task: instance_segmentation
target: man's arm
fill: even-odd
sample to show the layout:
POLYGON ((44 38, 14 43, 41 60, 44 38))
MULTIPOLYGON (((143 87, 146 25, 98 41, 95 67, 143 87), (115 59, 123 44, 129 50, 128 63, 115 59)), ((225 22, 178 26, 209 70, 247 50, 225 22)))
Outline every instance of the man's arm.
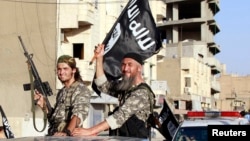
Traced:
POLYGON ((98 134, 103 131, 108 130, 110 127, 106 120, 103 121, 96 125, 90 128, 92 136, 94 134, 98 134))
POLYGON ((91 136, 99 134, 99 133, 108 129, 109 129, 109 126, 106 120, 103 121, 96 125, 92 127, 87 129, 85 128, 75 128, 72 133, 71 135, 74 136, 91 136))
POLYGON ((95 50, 96 60, 96 76, 97 78, 103 75, 104 75, 103 64, 104 49, 104 45, 103 44, 99 44, 96 48, 95 50))
POLYGON ((74 115, 71 119, 67 127, 64 132, 65 132, 69 137, 71 133, 77 126, 78 128, 78 126, 80 123, 80 118, 78 118, 78 117, 74 115))
POLYGON ((71 118, 69 122, 66 124, 68 124, 66 128, 68 131, 67 130, 65 131, 67 134, 69 130, 71 132, 75 129, 73 128, 81 127, 83 125, 83 121, 87 118, 89 110, 91 95, 91 93, 89 89, 84 85, 78 85, 78 87, 76 91, 75 89, 75 93, 71 96, 74 97, 71 104, 72 108, 70 108, 70 111, 71 113, 69 118, 71 118))
MULTIPOLYGON (((45 98, 39 91, 35 90, 34 96, 34 100, 38 102, 36 104, 44 111, 48 114, 49 110, 48 112, 48 109, 46 105, 46 101, 45 98)), ((51 110, 53 109, 52 107, 51 110)))

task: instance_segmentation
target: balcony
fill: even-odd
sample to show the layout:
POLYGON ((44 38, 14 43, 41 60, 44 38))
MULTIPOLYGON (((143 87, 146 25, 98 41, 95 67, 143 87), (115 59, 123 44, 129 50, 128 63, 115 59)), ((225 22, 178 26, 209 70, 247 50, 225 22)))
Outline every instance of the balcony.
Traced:
POLYGON ((79 8, 78 16, 78 20, 80 25, 82 26, 86 25, 90 25, 94 24, 94 18, 95 20, 94 16, 95 4, 93 1, 88 0, 86 1, 83 2, 83 1, 79 3, 78 10, 79 8))
POLYGON ((166 16, 166 5, 164 1, 154 1, 151 6, 152 11, 153 11, 158 14, 156 16, 156 21, 158 22, 162 21, 162 18, 163 20, 166 16))
POLYGON ((190 58, 182 58, 181 61, 181 69, 184 70, 189 70, 191 66, 191 62, 192 63, 190 58))
POLYGON ((221 91, 219 82, 215 80, 212 80, 211 83, 211 93, 214 94, 219 93, 221 91))
POLYGON ((220 46, 218 45, 214 42, 212 42, 208 43, 208 45, 209 51, 213 53, 213 55, 215 55, 219 53, 220 53, 220 46))
POLYGON ((167 27, 172 27, 174 25, 190 25, 204 23, 206 22, 206 19, 204 18, 191 18, 189 19, 172 20, 169 20, 165 22, 161 23, 157 23, 157 27, 161 29, 162 27, 163 29, 167 27))
POLYGON ((60 2, 63 3, 70 3, 68 4, 60 4, 58 8, 59 10, 58 9, 59 23, 59 27, 62 28, 78 28, 78 22, 77 18, 78 12, 78 5, 74 3, 76 3, 76 1, 61 0, 60 2), (73 4, 70 4, 71 3, 73 4))
POLYGON ((190 1, 188 0, 165 0, 165 1, 167 4, 172 3, 180 2, 185 1, 190 1))
POLYGON ((208 19, 208 24, 209 28, 213 33, 214 35, 220 32, 220 30, 215 20, 214 19, 210 19, 209 21, 208 19))
POLYGON ((209 0, 208 3, 209 3, 209 7, 213 12, 213 14, 215 14, 219 12, 220 11, 219 4, 219 0, 209 0))
POLYGON ((59 5, 59 27, 62 28, 77 28, 80 26, 92 25, 94 22, 94 15, 95 3, 94 3, 89 0, 90 1, 75 1, 61 0, 61 3, 73 3, 71 4, 63 4, 59 5), (79 4, 76 4, 77 3, 79 4))
POLYGON ((207 63, 211 68, 211 72, 212 74, 216 74, 221 72, 221 68, 222 68, 220 63, 217 59, 213 57, 209 57, 208 59, 207 57, 207 63))
POLYGON ((163 60, 166 55, 166 43, 164 42, 163 41, 162 46, 163 46, 160 50, 156 55, 157 57, 157 61, 159 61, 163 60))

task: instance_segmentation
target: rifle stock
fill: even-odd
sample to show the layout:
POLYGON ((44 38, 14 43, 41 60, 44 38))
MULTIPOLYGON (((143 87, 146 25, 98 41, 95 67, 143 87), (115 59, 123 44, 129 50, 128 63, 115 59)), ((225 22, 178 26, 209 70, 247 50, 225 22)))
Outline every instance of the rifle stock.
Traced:
MULTIPOLYGON (((33 58, 33 54, 28 54, 28 53, 23 43, 21 36, 18 36, 18 37, 23 48, 25 57, 27 58, 27 62, 30 66, 32 74, 34 78, 34 89, 36 89, 44 96, 46 104, 48 111, 48 113, 49 117, 52 112, 52 108, 50 103, 47 97, 47 96, 51 96, 53 94, 48 82, 42 82, 42 81, 39 75, 34 63, 32 59, 33 58)), ((23 86, 25 91, 30 89, 31 84, 24 84, 23 86)), ((37 104, 37 100, 35 100, 35 104, 37 104)))

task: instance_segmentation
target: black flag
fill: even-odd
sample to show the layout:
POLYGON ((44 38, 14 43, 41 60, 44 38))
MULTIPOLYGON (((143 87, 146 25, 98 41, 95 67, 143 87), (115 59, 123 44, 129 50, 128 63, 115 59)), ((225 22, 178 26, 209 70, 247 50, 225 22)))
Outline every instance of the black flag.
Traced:
POLYGON ((158 119, 161 125, 159 128, 157 128, 162 135, 167 139, 165 140, 172 140, 172 138, 175 132, 179 125, 179 123, 172 112, 170 108, 164 98, 164 105, 162 111, 161 111, 159 116, 158 119))
POLYGON ((14 138, 14 134, 12 132, 9 124, 5 114, 3 110, 1 104, 0 106, 0 110, 2 117, 3 126, 5 135, 7 139, 12 138, 14 138))
MULTIPOLYGON (((122 59, 125 54, 129 52, 135 52, 141 55, 144 60, 149 58, 153 55, 158 53, 162 47, 162 43, 160 38, 160 34, 157 28, 152 15, 151 10, 149 6, 148 0, 130 0, 107 35, 102 43, 105 45, 104 51, 104 70, 106 75, 109 80, 117 79, 121 77, 121 70, 120 68, 122 59)), ((96 89, 96 85, 92 82, 92 88, 99 94, 101 93, 96 89)))

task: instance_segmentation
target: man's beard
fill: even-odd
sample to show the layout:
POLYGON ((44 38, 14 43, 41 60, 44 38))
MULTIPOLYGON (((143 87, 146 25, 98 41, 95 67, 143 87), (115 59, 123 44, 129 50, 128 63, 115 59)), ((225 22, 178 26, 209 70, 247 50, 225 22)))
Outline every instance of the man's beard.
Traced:
POLYGON ((125 91, 132 87, 133 86, 133 82, 135 78, 136 77, 128 77, 124 76, 123 75, 122 80, 118 81, 120 82, 116 84, 115 90, 118 91, 125 91))

